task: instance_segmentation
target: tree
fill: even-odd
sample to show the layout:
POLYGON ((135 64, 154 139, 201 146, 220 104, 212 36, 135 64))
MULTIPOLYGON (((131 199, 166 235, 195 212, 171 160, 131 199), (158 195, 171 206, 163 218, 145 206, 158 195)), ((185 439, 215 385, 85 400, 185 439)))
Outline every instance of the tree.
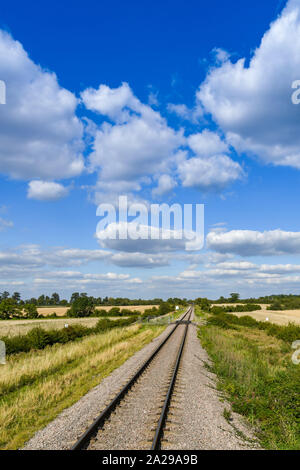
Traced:
POLYGON ((38 303, 38 305, 45 305, 45 295, 40 295, 42 296, 39 296, 37 301, 38 303))
POLYGON ((21 298, 21 296, 19 292, 14 292, 12 296, 12 299, 16 301, 18 303, 20 302, 21 298))
POLYGON ((206 298, 197 298, 195 301, 196 304, 199 305, 200 308, 205 311, 209 311, 210 307, 210 303, 208 299, 206 298))
POLYGON ((37 318, 38 316, 38 312, 36 306, 36 305, 30 303, 26 303, 28 304, 25 304, 24 309, 23 308, 25 315, 23 315, 27 318, 37 318))
POLYGON ((237 302, 239 300, 240 296, 238 293, 231 293, 230 296, 230 301, 235 302, 237 302))
POLYGON ((89 297, 83 297, 81 296, 72 302, 71 307, 68 311, 68 314, 72 317, 85 317, 93 315, 95 312, 95 308, 92 299, 89 297))
POLYGON ((4 291, 1 295, 1 300, 4 300, 10 297, 8 296, 10 295, 8 291, 4 291))
POLYGON ((57 293, 53 293, 51 298, 51 302, 52 301, 54 305, 58 305, 60 300, 59 294, 57 293))
POLYGON ((70 300, 70 304, 71 304, 76 300, 79 298, 79 294, 78 292, 74 292, 71 296, 70 300))
POLYGON ((0 304, 0 319, 8 319, 13 318, 13 316, 20 314, 20 310, 18 306, 14 300, 9 298, 5 298, 7 299, 2 300, 0 304))

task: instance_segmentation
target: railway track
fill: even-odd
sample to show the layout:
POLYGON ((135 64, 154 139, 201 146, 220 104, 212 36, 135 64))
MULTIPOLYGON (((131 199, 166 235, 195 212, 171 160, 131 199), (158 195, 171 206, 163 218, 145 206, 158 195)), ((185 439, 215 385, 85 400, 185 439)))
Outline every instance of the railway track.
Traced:
POLYGON ((71 450, 134 449, 156 450, 160 448, 170 404, 176 382, 189 324, 194 309, 190 306, 187 310, 175 324, 171 331, 150 356, 139 368, 132 377, 121 389, 73 446, 71 450))

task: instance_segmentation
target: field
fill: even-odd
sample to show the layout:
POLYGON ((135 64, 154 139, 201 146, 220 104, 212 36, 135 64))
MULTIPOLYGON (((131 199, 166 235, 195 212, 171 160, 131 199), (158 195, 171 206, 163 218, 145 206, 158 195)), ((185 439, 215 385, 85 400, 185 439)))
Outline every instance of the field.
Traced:
MULTIPOLYGON (((76 324, 80 324, 87 327, 91 327, 95 326, 100 317, 94 317, 90 318, 86 318, 50 319, 46 320, 42 319, 24 320, 0 320, 0 336, 13 336, 21 334, 21 335, 25 334, 33 328, 38 326, 46 330, 51 329, 58 329, 63 328, 66 324, 71 325, 76 324)), ((116 320, 122 317, 105 317, 111 320, 116 320)), ((121 318, 127 318, 126 316, 121 318)))
MULTIPOLYGON (((57 316, 64 316, 69 308, 69 307, 56 306, 50 307, 38 307, 37 309, 39 314, 45 316, 52 315, 50 314, 56 313, 57 316)), ((130 311, 136 310, 140 311, 142 314, 146 309, 154 307, 152 306, 154 305, 141 305, 137 306, 117 306, 118 308, 123 309, 132 310, 130 311)), ((99 310, 101 309, 105 310, 109 310, 114 307, 112 306, 99 306, 95 308, 99 310)))
POLYGON ((63 409, 73 404, 106 376, 122 364, 131 356, 163 331, 164 326, 144 325, 136 324, 126 328, 119 328, 103 333, 90 336, 78 341, 68 343, 64 345, 56 345, 42 350, 10 356, 6 365, 0 367, 0 449, 16 449, 21 447, 33 434, 55 418, 63 409))
MULTIPOLYGON (((239 313, 233 312, 232 313, 240 317, 241 316, 248 315, 252 317, 258 321, 266 321, 267 317, 271 323, 282 325, 286 325, 290 322, 300 325, 300 310, 291 310, 277 311, 267 310, 268 304, 260 304, 262 310, 251 312, 243 312, 239 313)), ((235 306, 239 304, 214 304, 212 305, 221 306, 223 305, 226 306, 232 305, 235 306)))

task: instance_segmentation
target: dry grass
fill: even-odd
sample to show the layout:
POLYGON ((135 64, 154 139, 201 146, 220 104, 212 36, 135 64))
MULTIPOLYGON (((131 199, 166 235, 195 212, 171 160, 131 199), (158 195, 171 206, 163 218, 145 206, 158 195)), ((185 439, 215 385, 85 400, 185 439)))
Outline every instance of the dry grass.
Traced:
MULTIPOLYGON (((279 311, 267 310, 268 304, 260 304, 261 310, 250 312, 239 312, 241 313, 234 312, 230 312, 233 314, 238 316, 238 317, 247 315, 252 317, 258 321, 265 321, 267 317, 271 323, 282 325, 288 325, 288 323, 294 323, 300 325, 300 310, 291 310, 279 311)), ((229 306, 234 305, 232 306, 240 305, 237 303, 235 304, 212 304, 218 306, 229 306)))
MULTIPOLYGON (((50 307, 38 307, 37 309, 39 314, 46 316, 56 313, 57 316, 64 316, 69 308, 69 307, 56 306, 50 307)), ((137 310, 143 313, 146 309, 151 308, 154 306, 152 305, 142 305, 140 306, 118 306, 118 308, 123 309, 127 309, 133 311, 133 310, 137 310)), ((109 310, 114 307, 112 306, 99 306, 95 308, 98 309, 109 310)))
MULTIPOLYGON (((65 324, 71 325, 76 324, 80 324, 87 327, 91 327, 95 326, 97 322, 100 318, 92 317, 94 318, 79 318, 57 319, 48 319, 44 320, 39 319, 27 320, 4 320, 0 321, 0 337, 5 336, 14 336, 20 334, 22 335, 25 334, 33 328, 39 326, 46 330, 51 329, 58 329, 63 328, 65 324)), ((117 320, 122 317, 104 317, 113 320, 117 320)), ((121 318, 127 318, 126 316, 121 318)))
POLYGON ((39 429, 43 427, 52 420, 65 408, 73 404, 106 376, 119 366, 138 350, 163 331, 163 326, 146 327, 136 324, 126 328, 122 328, 84 338, 83 340, 62 345, 56 345, 45 350, 9 357, 7 365, 0 367, 0 449, 16 449, 20 447, 39 429))

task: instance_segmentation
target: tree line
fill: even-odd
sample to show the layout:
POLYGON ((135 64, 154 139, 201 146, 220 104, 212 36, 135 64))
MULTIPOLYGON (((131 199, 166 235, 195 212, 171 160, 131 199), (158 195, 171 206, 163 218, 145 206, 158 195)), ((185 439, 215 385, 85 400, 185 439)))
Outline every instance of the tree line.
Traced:
MULTIPOLYGON (((76 317, 95 316, 99 316, 98 312, 94 309, 100 306, 114 306, 149 305, 157 305, 159 313, 167 308, 163 307, 167 305, 168 311, 178 304, 184 305, 188 304, 186 299, 170 298, 165 302, 161 299, 157 298, 153 299, 136 299, 105 297, 103 298, 99 297, 89 296, 85 293, 73 292, 69 300, 61 299, 58 293, 54 293, 50 296, 42 295, 37 298, 33 298, 23 300, 19 292, 14 292, 11 296, 8 291, 4 291, 0 296, 0 319, 23 318, 43 318, 43 315, 39 315, 37 307, 46 306, 63 306, 70 307, 66 313, 67 316, 76 317)), ((56 316, 54 313, 52 316, 56 316)))

